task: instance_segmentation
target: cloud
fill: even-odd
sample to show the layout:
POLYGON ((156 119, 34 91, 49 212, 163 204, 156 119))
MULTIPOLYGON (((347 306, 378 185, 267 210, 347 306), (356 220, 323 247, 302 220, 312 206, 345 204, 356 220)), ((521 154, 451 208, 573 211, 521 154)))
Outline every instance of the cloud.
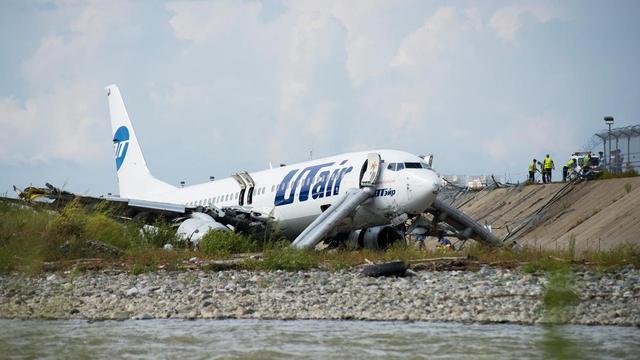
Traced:
POLYGON ((205 84, 186 84, 175 82, 165 91, 153 91, 150 95, 153 102, 158 105, 163 105, 166 103, 173 107, 177 108, 185 106, 199 106, 207 101, 208 96, 210 92, 210 88, 205 84))
POLYGON ((46 11, 41 17, 50 27, 42 37, 36 50, 27 58, 22 61, 21 68, 31 90, 30 95, 24 99, 9 96, 0 98, 0 126, 3 130, 0 134, 0 163, 7 164, 50 162, 61 160, 86 163, 108 155, 104 151, 109 142, 109 137, 103 86, 95 76, 107 61, 105 54, 119 54, 105 47, 109 37, 119 33, 119 25, 126 21, 131 7, 127 3, 115 2, 90 1, 81 5, 60 1, 54 9, 46 11))
POLYGON ((179 40, 202 41, 215 37, 218 37, 238 31, 247 31, 255 28, 258 17, 262 7, 260 3, 255 1, 242 2, 232 1, 218 1, 214 2, 202 1, 190 1, 186 2, 173 2, 166 4, 166 8, 176 13, 169 22, 179 40))
POLYGON ((496 161, 501 161, 505 159, 509 156, 509 148, 502 139, 493 139, 491 140, 484 140, 482 143, 482 147, 484 151, 488 154, 491 160, 496 161))
POLYGON ((330 15, 339 20, 346 30, 346 38, 344 44, 347 55, 346 68, 353 86, 357 87, 362 85, 369 78, 380 75, 385 71, 390 57, 394 54, 395 42, 393 32, 389 30, 392 26, 392 17, 386 16, 393 7, 399 5, 397 1, 385 0, 387 1, 337 1, 329 8, 330 15))
POLYGON ((455 46, 464 32, 477 26, 477 19, 475 12, 469 12, 466 14, 460 14, 457 10, 447 7, 438 9, 435 14, 428 18, 421 27, 410 34, 402 41, 397 53, 390 63, 391 67, 416 66, 427 66, 437 60, 440 55, 450 48, 455 46))
POLYGON ((69 23, 44 36, 41 40, 40 45, 30 58, 23 62, 22 69, 26 78, 38 87, 64 79, 66 82, 70 78, 77 77, 79 71, 99 62, 104 49, 101 45, 109 34, 115 33, 122 22, 126 21, 130 8, 125 2, 102 2, 92 1, 83 6, 74 6, 64 3, 55 11, 50 14, 50 18, 60 18, 69 19, 69 23))
POLYGON ((109 133, 105 131, 102 143, 95 141, 98 129, 105 129, 106 121, 97 111, 99 102, 105 102, 98 84, 84 83, 61 88, 29 98, 23 104, 13 97, 0 98, 0 126, 3 130, 0 134, 0 164, 15 164, 41 162, 51 162, 57 160, 66 160, 86 162, 105 157, 102 151, 109 141, 109 133))
POLYGON ((332 120, 335 114, 336 108, 337 107, 335 102, 329 101, 323 100, 325 101, 320 101, 311 114, 307 121, 306 132, 313 136, 321 135, 325 135, 331 128, 332 120))
POLYGON ((537 113, 514 118, 509 124, 503 127, 491 126, 492 132, 485 135, 481 143, 481 148, 488 162, 495 164, 505 164, 520 170, 524 173, 525 166, 521 166, 532 158, 539 159, 549 152, 554 158, 562 158, 579 149, 573 147, 579 142, 570 122, 560 121, 564 117, 551 112, 537 113))
POLYGON ((541 3, 533 3, 529 4, 516 4, 501 8, 496 11, 491 18, 488 26, 493 29, 500 38, 509 41, 513 41, 518 30, 523 27, 528 19, 532 19, 537 22, 544 23, 554 19, 560 18, 560 15, 554 11, 551 7, 541 3))
MULTIPOLYGON (((301 146, 308 146, 301 143, 306 139, 299 137, 298 129, 302 129, 305 133, 312 137, 323 136, 317 131, 326 131, 328 121, 335 108, 331 99, 335 95, 318 89, 316 84, 324 80, 320 74, 326 72, 327 67, 340 50, 344 35, 343 29, 335 18, 318 12, 303 12, 294 17, 294 22, 285 45, 284 56, 280 61, 278 79, 278 102, 274 135, 271 139, 269 148, 271 158, 281 158, 288 155, 291 144, 282 144, 282 138, 296 138, 301 146), (313 121, 322 122, 314 125, 313 121)), ((333 73, 334 78, 339 74, 333 73)))

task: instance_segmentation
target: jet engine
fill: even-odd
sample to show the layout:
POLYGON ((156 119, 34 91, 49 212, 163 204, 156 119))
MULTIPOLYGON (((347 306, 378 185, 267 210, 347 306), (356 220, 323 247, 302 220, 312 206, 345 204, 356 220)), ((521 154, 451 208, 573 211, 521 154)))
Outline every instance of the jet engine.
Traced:
POLYGON ((366 228, 352 231, 349 235, 347 241, 350 246, 356 248, 363 248, 377 250, 385 250, 395 242, 403 239, 403 235, 401 232, 390 226, 378 226, 376 227, 366 228))
POLYGON ((224 225, 214 220, 210 215, 199 212, 195 212, 190 215, 190 217, 182 222, 177 229, 177 235, 184 240, 189 241, 196 248, 203 236, 209 231, 230 231, 230 229, 224 225))

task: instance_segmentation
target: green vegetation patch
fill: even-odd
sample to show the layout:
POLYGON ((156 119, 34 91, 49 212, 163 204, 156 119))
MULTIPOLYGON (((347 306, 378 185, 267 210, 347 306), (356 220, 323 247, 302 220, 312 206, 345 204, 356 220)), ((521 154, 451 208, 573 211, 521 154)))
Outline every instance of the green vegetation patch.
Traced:
POLYGON ((604 171, 600 173, 597 179, 601 180, 619 178, 624 178, 635 177, 639 175, 637 171, 631 169, 621 172, 614 172, 604 171))
POLYGON ((255 270, 273 271, 274 270, 283 270, 292 272, 296 271, 307 270, 318 267, 320 262, 321 257, 314 250, 304 250, 292 248, 287 242, 281 242, 264 249, 263 254, 263 259, 260 261, 249 260, 245 262, 245 268, 255 270))
POLYGON ((248 237, 231 231, 210 231, 200 240, 199 247, 201 253, 207 256, 220 257, 227 257, 230 255, 242 253, 254 252, 259 250, 258 245, 255 241, 248 237))

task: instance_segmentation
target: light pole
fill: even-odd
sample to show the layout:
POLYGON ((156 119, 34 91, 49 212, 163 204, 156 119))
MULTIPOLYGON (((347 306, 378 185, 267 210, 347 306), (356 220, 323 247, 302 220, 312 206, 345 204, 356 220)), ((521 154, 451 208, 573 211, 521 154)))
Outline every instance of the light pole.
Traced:
POLYGON ((611 127, 614 122, 614 117, 610 116, 605 116, 604 119, 605 122, 608 126, 608 132, 609 152, 607 160, 608 170, 610 173, 611 171, 611 127))

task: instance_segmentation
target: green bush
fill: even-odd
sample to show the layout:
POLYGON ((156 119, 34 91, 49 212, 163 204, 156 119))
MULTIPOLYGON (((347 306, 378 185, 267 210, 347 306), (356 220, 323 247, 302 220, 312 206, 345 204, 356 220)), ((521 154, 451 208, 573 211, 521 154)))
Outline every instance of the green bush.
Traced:
POLYGON ((55 217, 54 213, 43 211, 39 211, 29 207, 5 201, 0 201, 0 271, 5 272, 19 270, 34 273, 39 272, 42 267, 42 263, 47 253, 48 247, 44 237, 48 223, 55 217))
POLYGON ((199 244, 199 249, 204 255, 216 257, 226 257, 235 254, 256 251, 257 247, 254 241, 243 235, 229 231, 210 231, 204 235, 199 244))
POLYGON ((130 247, 132 242, 127 233, 124 226, 113 219, 102 213, 98 213, 87 216, 85 224, 83 236, 86 240, 97 240, 117 247, 123 249, 130 247))
POLYGON ((156 247, 162 247, 166 244, 170 244, 178 248, 187 248, 191 246, 189 242, 178 237, 176 233, 176 229, 172 227, 169 223, 159 218, 152 226, 145 226, 145 224, 137 224, 136 230, 141 237, 144 243, 156 247))
POLYGON ((85 210, 79 203, 74 201, 65 206, 47 226, 48 236, 51 241, 59 243, 70 240, 82 238, 84 234, 84 230, 88 216, 85 210))

